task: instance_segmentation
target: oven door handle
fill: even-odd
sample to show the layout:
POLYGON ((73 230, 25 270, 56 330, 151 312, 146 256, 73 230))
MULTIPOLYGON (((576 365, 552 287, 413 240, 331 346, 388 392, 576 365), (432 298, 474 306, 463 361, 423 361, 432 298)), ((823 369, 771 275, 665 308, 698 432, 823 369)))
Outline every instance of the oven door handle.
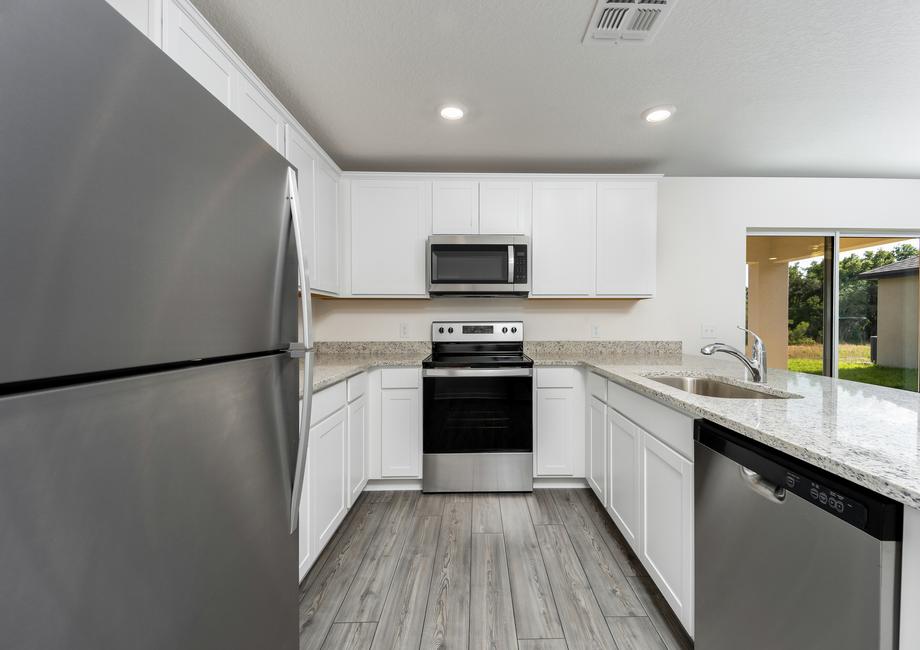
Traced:
POLYGON ((474 368, 433 368, 431 369, 424 369, 422 373, 422 377, 503 377, 533 377, 533 368, 484 368, 480 369, 474 368))

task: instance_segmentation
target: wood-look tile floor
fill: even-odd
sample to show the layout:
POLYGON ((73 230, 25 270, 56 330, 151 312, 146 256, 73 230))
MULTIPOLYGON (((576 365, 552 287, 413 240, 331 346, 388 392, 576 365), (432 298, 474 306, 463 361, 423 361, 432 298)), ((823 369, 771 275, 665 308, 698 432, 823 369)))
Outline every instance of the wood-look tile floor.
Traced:
POLYGON ((693 647, 659 592, 590 489, 536 490, 531 494, 480 494, 424 495, 417 492, 369 492, 362 495, 301 585, 300 644, 301 650, 453 649, 580 650, 584 649, 673 650, 693 647))

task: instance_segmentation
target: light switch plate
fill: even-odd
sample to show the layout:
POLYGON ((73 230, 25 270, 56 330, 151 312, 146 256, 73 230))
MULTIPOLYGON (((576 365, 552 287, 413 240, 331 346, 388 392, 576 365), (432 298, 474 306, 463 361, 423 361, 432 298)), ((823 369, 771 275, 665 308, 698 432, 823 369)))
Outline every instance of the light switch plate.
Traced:
POLYGON ((600 338, 600 329, 598 324, 592 324, 590 328, 592 338, 600 338))
POLYGON ((701 339, 717 339, 717 326, 710 324, 703 324, 701 327, 701 339))
POLYGON ((402 339, 407 339, 409 336, 409 325, 405 322, 401 322, 399 325, 399 337, 402 339))

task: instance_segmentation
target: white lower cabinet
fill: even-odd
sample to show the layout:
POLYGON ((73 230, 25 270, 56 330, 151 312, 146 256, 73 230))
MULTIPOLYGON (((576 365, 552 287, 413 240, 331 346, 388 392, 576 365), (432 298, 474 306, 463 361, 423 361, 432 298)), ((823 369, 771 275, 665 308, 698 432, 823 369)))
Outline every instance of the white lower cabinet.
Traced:
POLYGON ((642 486, 641 517, 642 522, 640 559, 672 608, 689 633, 693 634, 692 610, 693 606, 693 464, 647 432, 642 432, 640 453, 642 486))
POLYGON ((348 448, 347 452, 348 462, 347 484, 348 488, 348 507, 352 506, 364 488, 368 480, 367 467, 367 432, 368 416, 367 397, 363 395, 348 405, 348 448))
POLYGON ((421 457, 422 453, 421 424, 421 398, 420 371, 416 369, 382 369, 380 380, 380 477, 385 478, 421 478, 421 457))
POLYGON ((595 396, 589 397, 587 432, 588 430, 588 454, 586 460, 586 476, 589 485, 603 505, 606 507, 608 503, 607 487, 606 430, 606 408, 603 402, 595 396))
POLYGON ((634 551, 639 555, 640 547, 640 493, 641 489, 640 474, 640 460, 641 430, 615 410, 608 408, 606 422, 607 434, 609 494, 607 508, 608 512, 634 551))
POLYGON ((571 458, 571 450, 574 434, 574 398, 572 388, 538 388, 536 392, 536 420, 537 424, 536 445, 537 476, 569 476, 573 474, 571 458))
MULTIPOLYGON (((605 442, 606 510, 644 566, 689 634, 693 636, 694 544, 693 419, 611 381, 607 388, 606 431, 605 442)), ((594 421, 600 398, 593 396, 588 410, 590 423, 585 435, 592 446, 591 458, 595 457, 601 445, 597 442, 594 421)), ((596 491, 597 479, 589 471, 588 483, 596 491)))
POLYGON ((310 529, 313 542, 312 546, 317 553, 324 547, 341 522, 347 512, 346 463, 347 425, 347 410, 343 408, 310 429, 309 446, 310 453, 308 494, 310 501, 310 529))

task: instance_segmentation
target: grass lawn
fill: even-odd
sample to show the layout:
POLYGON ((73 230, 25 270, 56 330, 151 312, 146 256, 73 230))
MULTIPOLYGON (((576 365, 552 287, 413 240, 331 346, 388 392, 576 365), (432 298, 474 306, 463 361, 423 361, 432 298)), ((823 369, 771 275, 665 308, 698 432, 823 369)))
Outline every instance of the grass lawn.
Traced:
MULTIPOLYGON (((876 366, 871 363, 868 345, 841 345, 840 350, 839 378, 870 384, 917 391, 918 381, 918 370, 876 366)), ((823 362, 822 357, 823 353, 821 344, 789 346, 788 369, 792 371, 821 375, 823 362)))

